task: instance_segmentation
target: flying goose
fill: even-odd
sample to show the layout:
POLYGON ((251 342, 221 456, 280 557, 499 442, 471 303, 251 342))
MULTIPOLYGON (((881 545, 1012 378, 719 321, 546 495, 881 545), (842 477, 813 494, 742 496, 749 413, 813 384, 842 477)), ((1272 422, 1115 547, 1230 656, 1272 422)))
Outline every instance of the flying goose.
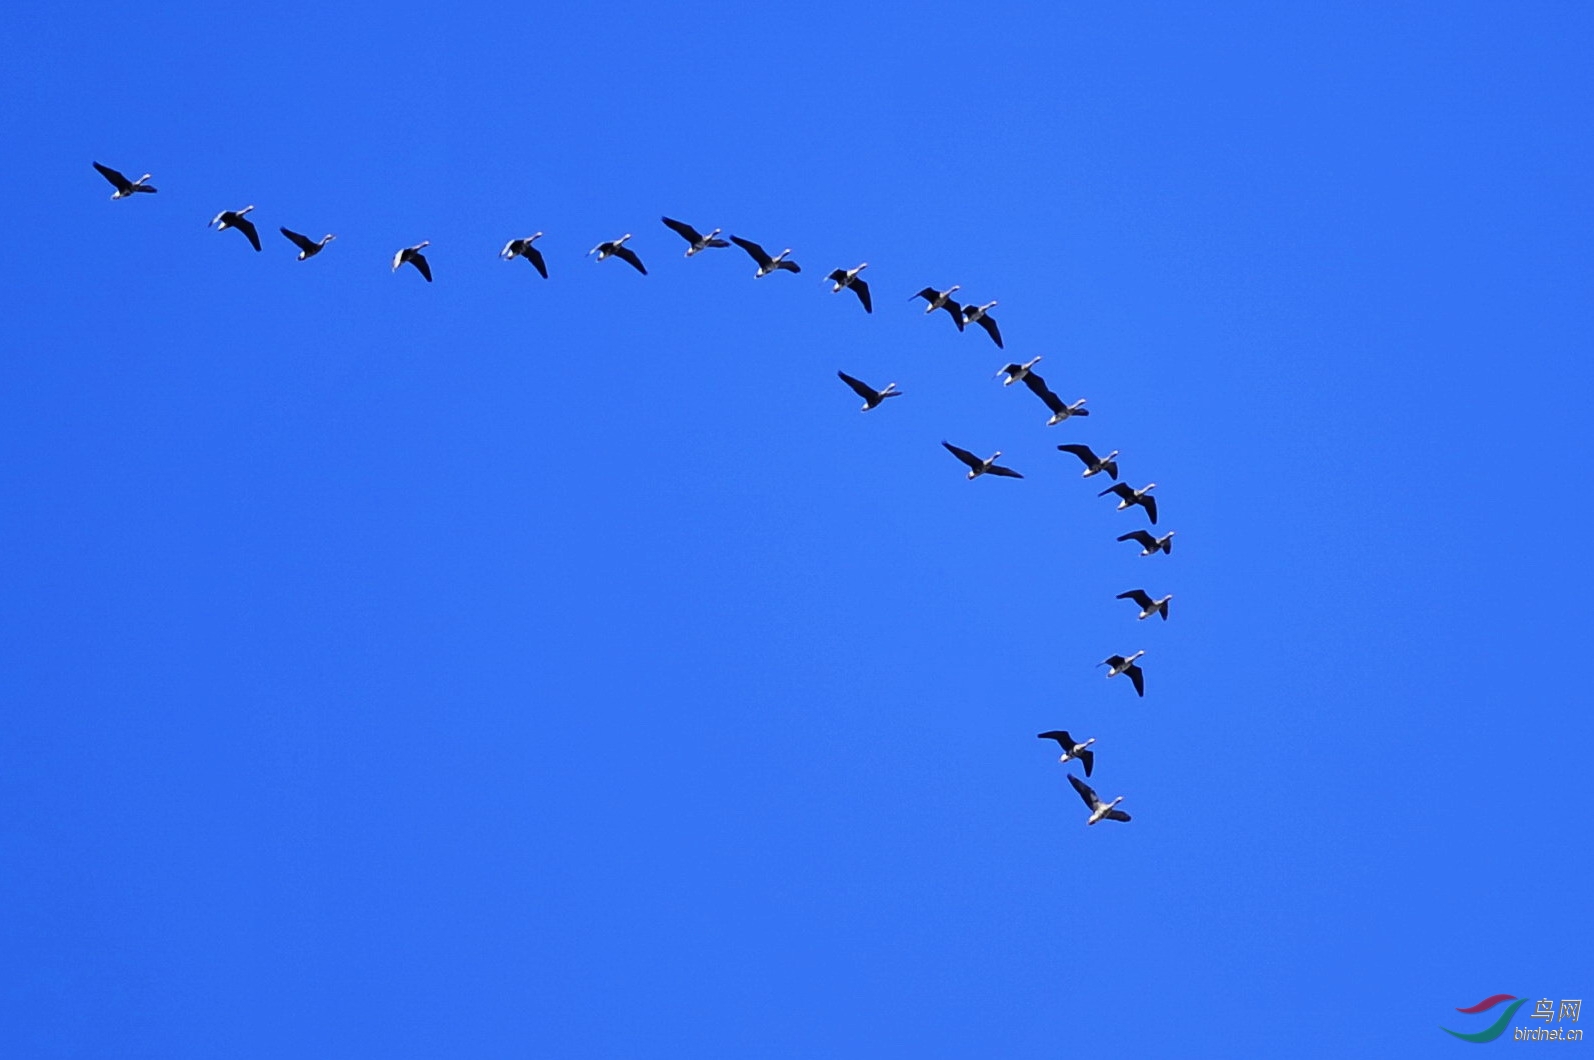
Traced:
POLYGON ((1088 746, 1096 742, 1096 738, 1091 738, 1081 743, 1076 741, 1066 730, 1053 730, 1037 734, 1037 738, 1057 740, 1063 752, 1058 761, 1065 763, 1072 759, 1077 759, 1082 763, 1086 777, 1090 777, 1093 767, 1094 752, 1088 750, 1088 746))
POLYGON ((1103 819, 1127 822, 1131 820, 1130 815, 1115 808, 1123 799, 1122 795, 1108 803, 1102 801, 1091 787, 1070 773, 1069 780, 1091 811, 1086 825, 1093 825, 1103 819))
POLYGON ((835 269, 825 278, 833 282, 832 293, 838 293, 845 288, 852 289, 867 312, 872 314, 872 301, 867 283, 859 278, 859 273, 869 265, 865 262, 850 270, 835 269))
POLYGON ((928 315, 939 309, 945 309, 952 317, 959 331, 963 331, 965 326, 962 313, 962 307, 950 296, 959 289, 961 285, 955 285, 943 291, 937 292, 933 287, 927 287, 910 297, 910 301, 916 298, 924 298, 929 304, 924 314, 928 315))
POLYGON ((154 193, 158 190, 153 186, 146 183, 152 174, 147 173, 134 181, 129 181, 125 174, 97 162, 92 163, 95 169, 116 189, 111 198, 114 200, 132 196, 138 193, 154 193))
POLYGON ((1040 398, 1053 414, 1046 425, 1053 426, 1073 416, 1088 416, 1090 411, 1083 408, 1086 399, 1081 398, 1072 405, 1064 404, 1061 400, 1046 384, 1044 378, 1032 371, 1025 375, 1023 381, 1030 391, 1040 398))
POLYGON ((1133 540, 1142 545, 1143 550, 1139 555, 1144 556, 1153 555, 1159 551, 1171 555, 1171 538, 1175 535, 1176 531, 1170 531, 1161 538, 1156 538, 1144 529, 1139 529, 1120 536, 1115 540, 1120 542, 1133 540))
POLYGON ((206 227, 217 227, 219 232, 234 227, 247 238, 256 251, 261 251, 261 246, 255 225, 244 216, 256 207, 249 205, 238 211, 227 210, 220 212, 206 227))
POLYGON ((1146 653, 1141 649, 1128 658, 1118 655, 1112 655, 1097 666, 1109 666, 1108 679, 1123 674, 1128 675, 1139 697, 1144 697, 1143 671, 1135 661, 1146 653))
POLYGON ((1009 363, 998 371, 997 375, 1005 374, 1007 378, 1003 381, 1003 386, 1009 386, 1016 382, 1025 381, 1030 374, 1033 368, 1044 356, 1038 355, 1022 365, 1015 363, 1009 363))
POLYGON ((1071 453, 1080 459, 1086 466, 1082 476, 1087 478, 1104 471, 1109 474, 1110 478, 1116 480, 1118 470, 1116 460, 1119 451, 1114 450, 1105 457, 1098 458, 1094 452, 1086 445, 1073 443, 1056 446, 1058 450, 1071 453))
POLYGON ((964 324, 979 324, 989 335, 1000 349, 1005 347, 996 323, 993 318, 989 316, 988 310, 999 303, 993 301, 979 306, 965 306, 961 309, 964 324))
POLYGON ((866 412, 872 410, 889 398, 900 396, 903 392, 896 390, 896 383, 890 383, 882 390, 876 390, 860 380, 838 370, 837 375, 843 381, 856 393, 865 400, 865 404, 860 411, 866 412))
POLYGON ((999 450, 988 459, 982 460, 971 452, 943 441, 942 445, 970 469, 967 476, 970 481, 987 473, 1002 477, 1023 478, 1021 474, 1009 468, 995 464, 995 460, 1002 455, 999 450))
POLYGON ((724 248, 731 245, 725 240, 717 237, 722 230, 717 227, 705 236, 689 224, 664 216, 661 221, 688 242, 689 246, 685 253, 688 258, 708 248, 724 248))
POLYGON ((643 275, 647 275, 647 270, 635 252, 622 245, 631 238, 633 234, 627 233, 618 239, 601 243, 588 252, 588 257, 596 253, 598 262, 610 257, 618 257, 628 263, 643 275))
POLYGON ((420 252, 429 245, 429 241, 424 241, 419 244, 397 251, 392 260, 392 271, 396 272, 403 264, 408 263, 412 265, 417 269, 427 282, 431 283, 433 279, 427 258, 420 252))
POLYGON ((319 241, 314 241, 306 236, 283 227, 279 227, 280 232, 298 247, 300 251, 296 260, 303 261, 318 254, 329 242, 337 237, 331 233, 327 234, 319 241))
POLYGON ((510 240, 499 253, 502 260, 511 261, 516 257, 525 257, 545 280, 548 276, 544 255, 533 245, 536 240, 543 236, 543 232, 539 231, 529 236, 510 240))
POLYGON ((1149 491, 1155 487, 1156 483, 1150 483, 1139 489, 1135 489, 1120 481, 1097 495, 1104 496, 1110 493, 1118 495, 1120 501, 1115 510, 1122 510, 1137 504, 1145 508, 1152 526, 1157 522, 1156 498, 1149 496, 1149 491))
POLYGON ((1154 614, 1159 614, 1165 622, 1169 616, 1169 602, 1173 594, 1166 595, 1160 599, 1154 600, 1143 589, 1133 589, 1117 595, 1116 599, 1132 599, 1141 609, 1138 619, 1143 620, 1154 614))
POLYGON ((758 265, 754 278, 762 278, 777 270, 784 270, 800 274, 800 265, 786 258, 791 252, 791 248, 787 248, 773 258, 758 243, 732 235, 731 241, 748 253, 758 265))

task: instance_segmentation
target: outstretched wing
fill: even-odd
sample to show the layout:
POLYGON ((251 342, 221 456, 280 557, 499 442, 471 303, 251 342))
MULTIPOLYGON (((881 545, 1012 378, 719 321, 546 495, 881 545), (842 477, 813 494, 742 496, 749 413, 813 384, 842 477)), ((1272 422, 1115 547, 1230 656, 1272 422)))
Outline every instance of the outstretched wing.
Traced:
POLYGON ((731 241, 748 253, 762 269, 769 266, 771 258, 760 245, 755 242, 731 235, 731 241))
POLYGON ((1043 733, 1037 734, 1037 738, 1044 739, 1051 739, 1057 741, 1065 751, 1070 750, 1074 746, 1074 742, 1069 733, 1065 730, 1053 730, 1043 733))
POLYGON ((702 241, 702 236, 692 225, 665 216, 660 218, 666 225, 694 246, 702 241))
POLYGON ((96 162, 92 163, 95 169, 120 192, 124 194, 134 186, 121 172, 96 162))
POLYGON ((776 268, 797 273, 801 273, 801 268, 795 261, 788 259, 784 259, 775 265, 776 268))
POLYGON ((1138 696, 1144 697, 1144 681, 1142 669, 1137 664, 1133 664, 1124 671, 1132 682, 1138 696))
POLYGON ((1083 766, 1086 777, 1090 777, 1093 769, 1094 752, 1088 749, 1079 752, 1076 757, 1080 760, 1083 766))
POLYGON ((1118 495, 1121 498, 1126 500, 1133 497, 1133 490, 1126 483, 1117 483, 1098 493, 1098 497, 1108 495, 1109 493, 1118 495))
POLYGON ((1088 445, 1075 443, 1057 445, 1060 451, 1068 452, 1076 456, 1088 467, 1094 466, 1099 462, 1097 457, 1088 445))
POLYGON ((249 219, 239 216, 232 225, 244 234, 257 252, 262 250, 256 227, 249 219))
POLYGON ((952 316, 957 327, 960 332, 965 329, 965 325, 961 305, 952 299, 948 299, 942 307, 945 310, 952 316))
POLYGON ((1156 525, 1157 521, 1157 512, 1156 499, 1148 494, 1140 497, 1138 503, 1142 505, 1145 509, 1152 525, 1156 525))
POLYGON ((1004 344, 999 332, 996 322, 988 315, 983 315, 976 321, 990 336, 998 347, 1000 349, 1004 348, 1004 344))
POLYGON ((856 294, 868 314, 872 314, 872 304, 870 292, 867 283, 859 279, 855 278, 849 286, 856 294))
POLYGON ((1019 479, 1023 479, 1023 475, 1012 469, 999 465, 993 465, 986 469, 988 473, 999 477, 1009 477, 1019 479))
POLYGON ((1030 391, 1040 398, 1050 411, 1056 414, 1066 410, 1066 405, 1061 400, 1045 383, 1043 378, 1031 372, 1022 381, 1030 391))
POLYGON ((279 231, 292 242, 302 251, 310 252, 319 246, 307 237, 284 227, 280 227, 279 231))
POLYGON ((540 250, 531 244, 525 244, 522 253, 545 280, 548 274, 544 257, 540 250))
POLYGON ((1136 530, 1119 536, 1116 540, 1120 542, 1133 540, 1141 544, 1143 548, 1150 550, 1156 546, 1156 540, 1146 530, 1136 530))
POLYGON ((637 254, 628 247, 621 245, 612 250, 613 255, 625 261, 645 276, 647 271, 637 254))
POLYGON ((1073 787, 1088 807, 1093 811, 1100 804, 1096 794, 1090 786, 1070 772, 1068 779, 1073 787))
POLYGON ((1143 609, 1150 607, 1153 602, 1151 597, 1143 589, 1134 589, 1116 595, 1116 599, 1132 599, 1143 609))
POLYGON ((932 303, 939 294, 934 288, 928 286, 910 297, 910 301, 916 298, 923 298, 932 303))
POLYGON ((1125 822, 1129 822, 1131 819, 1130 815, 1125 812, 1118 809, 1114 808, 1105 815, 1105 819, 1125 822))
POLYGON ((941 445, 971 469, 978 469, 984 466, 984 462, 969 451, 943 441, 941 445))
POLYGON ((859 396, 868 401, 876 400, 877 392, 862 381, 838 370, 837 375, 843 381, 859 396))

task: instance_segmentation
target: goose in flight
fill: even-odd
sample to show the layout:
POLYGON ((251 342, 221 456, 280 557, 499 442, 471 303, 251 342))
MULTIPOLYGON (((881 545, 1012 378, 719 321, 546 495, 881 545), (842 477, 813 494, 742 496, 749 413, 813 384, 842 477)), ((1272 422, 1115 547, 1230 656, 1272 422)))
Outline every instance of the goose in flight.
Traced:
POLYGON ((1116 460, 1119 451, 1114 450, 1105 457, 1098 458, 1094 452, 1086 445, 1072 443, 1057 446, 1058 450, 1071 453, 1080 459, 1086 466, 1082 476, 1087 478, 1104 471, 1109 474, 1110 478, 1116 480, 1118 470, 1116 460))
POLYGON ((1056 740, 1063 752, 1058 761, 1065 763, 1072 759, 1077 759, 1082 763, 1086 778, 1092 774, 1094 753, 1087 748, 1096 741, 1095 737, 1079 743, 1065 730, 1054 730, 1037 734, 1037 738, 1056 740))
POLYGON ((1117 595, 1116 599, 1132 599, 1141 609, 1138 619, 1143 620, 1154 614, 1159 614, 1165 622, 1169 616, 1169 602, 1173 594, 1169 594, 1157 600, 1153 600, 1150 595, 1141 589, 1133 589, 1117 595))
POLYGON ((1086 825, 1092 825, 1104 819, 1127 822, 1132 819, 1126 812, 1116 809, 1117 804, 1123 800, 1122 795, 1109 802, 1103 802, 1092 788, 1070 773, 1069 780, 1091 811, 1086 825))
POLYGON ((748 253, 758 265, 754 278, 762 278, 777 270, 783 270, 800 274, 800 266, 786 257, 791 253, 791 248, 787 248, 772 258, 758 243, 732 235, 731 241, 748 253))
POLYGON ((618 239, 601 243, 588 252, 588 256, 596 254, 598 262, 610 257, 617 257, 625 261, 643 275, 647 275, 647 270, 635 252, 623 244, 633 236, 628 233, 618 239))
POLYGON ((964 324, 979 324, 988 334, 1000 349, 1005 348, 996 322, 989 314, 988 310, 999 303, 993 301, 979 306, 963 306, 962 315, 964 324))
POLYGON ((511 261, 516 257, 525 257, 545 280, 548 274, 544 257, 540 250, 533 245, 536 240, 543 236, 543 232, 539 231, 527 237, 511 239, 500 252, 502 260, 511 261))
POLYGON ((1143 697, 1144 693, 1143 671, 1135 661, 1146 653, 1141 649, 1128 658, 1118 655, 1112 655, 1097 666, 1109 666, 1108 679, 1123 674, 1128 676, 1134 687, 1138 696, 1143 697))
POLYGON ((131 181, 119 171, 96 162, 92 163, 95 169, 116 189, 111 198, 114 200, 133 196, 138 193, 154 193, 158 190, 153 186, 146 183, 152 175, 147 173, 136 180, 131 181))
POLYGON ((1147 530, 1139 529, 1120 536, 1115 540, 1121 542, 1134 540, 1141 545, 1143 550, 1139 555, 1144 556, 1153 555, 1159 551, 1171 555, 1171 538, 1175 535, 1176 531, 1170 531, 1161 538, 1154 538, 1147 530))
POLYGON ((943 446, 970 469, 967 476, 970 481, 986 473, 1002 477, 1023 478, 1021 474, 1009 468, 995 464, 995 460, 1003 454, 999 451, 983 461, 971 452, 943 441, 943 446))
POLYGON ((708 248, 724 248, 731 245, 726 240, 717 238, 722 229, 716 228, 705 236, 689 224, 664 216, 661 221, 688 242, 689 246, 685 253, 688 258, 708 248))
POLYGON ((825 278, 833 282, 832 293, 838 293, 845 288, 850 288, 857 296, 867 313, 872 314, 872 304, 868 284, 859 277, 859 273, 869 265, 865 262, 850 270, 835 269, 825 278))
POLYGON ((1038 355, 1022 365, 1015 363, 1009 363, 998 371, 997 375, 1004 375, 1008 376, 1003 382, 1004 387, 1026 380, 1039 360, 1043 359, 1042 355, 1038 355))
POLYGON ((960 285, 955 285, 943 291, 937 292, 933 287, 926 287, 911 297, 910 301, 916 298, 924 298, 929 304, 924 314, 928 315, 939 309, 945 309, 952 317, 959 331, 963 331, 965 326, 961 306, 950 296, 960 289, 960 285))
POLYGON ((318 254, 329 242, 337 237, 332 234, 327 234, 319 241, 314 241, 306 236, 280 226, 279 231, 300 249, 296 260, 303 261, 318 254))
POLYGON ((424 241, 419 244, 397 251, 392 260, 392 271, 396 272, 405 263, 411 264, 424 278, 429 283, 434 280, 427 260, 421 252, 425 247, 429 246, 429 241, 424 241))
POLYGON ((1089 410, 1082 408, 1087 400, 1082 398, 1071 405, 1065 404, 1046 384, 1044 378, 1032 371, 1024 377, 1023 381, 1030 391, 1040 398, 1053 414, 1046 425, 1051 427, 1073 416, 1089 416, 1089 410))
POLYGON ((1119 482, 1100 492, 1097 496, 1105 496, 1110 493, 1118 495, 1120 501, 1115 510, 1123 510, 1133 505, 1140 505, 1145 509, 1152 525, 1157 524, 1157 511, 1155 498, 1149 496, 1149 491, 1155 487, 1156 483, 1150 483, 1139 489, 1135 489, 1124 483, 1119 482))
POLYGON ((238 211, 225 210, 218 214, 206 227, 217 227, 218 231, 234 228, 241 232, 249 241, 256 251, 261 251, 261 245, 255 225, 244 216, 256 207, 249 205, 238 211))
POLYGON ((897 383, 889 383, 883 390, 876 390, 862 381, 838 370, 837 375, 844 382, 856 393, 865 400, 865 405, 860 410, 864 412, 872 410, 889 398, 901 396, 902 392, 896 389, 897 383))

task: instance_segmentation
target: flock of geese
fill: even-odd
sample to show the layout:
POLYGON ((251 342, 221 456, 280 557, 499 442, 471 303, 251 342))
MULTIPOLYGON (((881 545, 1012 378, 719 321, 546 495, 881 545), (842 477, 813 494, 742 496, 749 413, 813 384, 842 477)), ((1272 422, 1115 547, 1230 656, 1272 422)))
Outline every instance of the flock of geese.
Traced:
MULTIPOLYGON (((660 220, 687 243, 687 259, 709 249, 739 247, 756 263, 755 279, 780 271, 801 273, 789 247, 772 256, 758 243, 733 235, 723 239, 719 227, 705 234, 689 224, 666 216, 660 220)), ((1114 483, 1097 495, 1118 497, 1117 511, 1140 508, 1152 527, 1158 523, 1157 502, 1150 494, 1155 482, 1137 488, 1119 480, 1118 450, 1100 456, 1087 445, 1072 443, 1055 447, 1079 459, 1084 479, 1105 473, 1114 483)), ((961 288, 960 284, 939 291, 927 286, 909 298, 926 301, 925 315, 946 311, 960 332, 972 324, 982 328, 1000 350, 1006 347, 991 311, 998 302, 964 305, 952 298, 961 288)), ((1084 398, 1065 404, 1035 369, 1041 355, 1022 364, 1010 362, 998 371, 1005 387, 1020 382, 1052 412, 1047 426, 1090 415, 1084 398)), ((998 462, 1000 450, 985 458, 944 440, 941 445, 966 468, 969 481, 985 476, 1021 479, 1023 474, 998 462)), ((1061 729, 1039 733, 1037 738, 1058 742, 1061 763, 1079 762, 1087 779, 1094 770, 1096 737, 1080 740, 1061 729)), ((1089 809, 1087 826, 1105 820, 1129 822, 1131 816, 1117 808, 1123 795, 1106 802, 1083 780, 1069 772, 1068 780, 1089 809)), ((837 268, 826 276, 831 292, 852 291, 867 314, 874 312, 869 284, 860 277, 867 262, 848 269, 837 268)), ((1143 649, 1126 656, 1115 653, 1096 665, 1108 667, 1107 677, 1127 676, 1138 697, 1145 694, 1145 675, 1138 661, 1147 653, 1143 649)), ((549 275, 546 259, 534 243, 544 235, 540 232, 510 240, 499 253, 502 260, 526 259, 545 280, 549 275)), ((600 243, 586 254, 599 261, 617 258, 645 276, 648 270, 635 250, 625 244, 634 237, 630 233, 600 243)), ((249 216, 255 206, 219 212, 207 227, 238 230, 256 251, 263 250, 258 230, 249 216)), ((135 180, 95 161, 92 166, 114 187, 113 200, 157 192, 147 173, 135 180)), ((893 382, 880 389, 838 370, 839 379, 864 400, 860 410, 866 413, 903 394, 893 382)), ((1139 587, 1117 595, 1139 607, 1138 619, 1169 618, 1170 594, 1157 598, 1139 587)), ((1117 541, 1139 543, 1142 557, 1172 553, 1173 530, 1160 537, 1143 528, 1118 536, 1117 541)), ((434 281, 425 253, 429 240, 397 250, 391 261, 394 273, 408 263, 428 282, 434 281)), ((317 240, 283 226, 278 230, 296 249, 299 262, 318 255, 337 236, 329 233, 317 240)))

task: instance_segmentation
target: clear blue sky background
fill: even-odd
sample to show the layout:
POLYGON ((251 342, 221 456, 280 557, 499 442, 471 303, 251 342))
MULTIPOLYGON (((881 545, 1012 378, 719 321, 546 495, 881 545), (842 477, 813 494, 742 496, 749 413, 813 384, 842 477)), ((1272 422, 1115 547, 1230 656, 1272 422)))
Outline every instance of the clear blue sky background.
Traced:
POLYGON ((1580 4, 887 5, 198 5, 8 4, 0 100, 8 148, 0 437, 2 1053, 8 1056, 1458 1056, 1456 1008, 1495 994, 1590 995, 1589 453, 1593 15, 1580 4), (1005 356, 907 302, 917 288, 953 284, 997 308, 1009 350, 1094 415, 1050 429, 1033 397, 990 378, 1005 356), (1112 537, 1133 526, 1054 444, 1119 448, 1128 481, 1154 480, 1176 554, 1144 559, 1112 537), (757 281, 739 250, 686 259, 660 213, 793 249, 805 272, 757 281), (1135 819, 1092 828, 1041 730, 1056 726, 1099 738, 1095 784, 1135 819), (941 439, 1006 457, 1027 479, 966 481, 941 439), (160 194, 111 203, 93 160, 153 176, 160 194), (541 228, 553 278, 494 256, 506 239, 541 228), (1115 592, 1176 592, 1173 621, 1140 623, 1115 592), (875 315, 818 278, 865 259, 875 315), (253 202, 267 252, 204 222, 253 202), (907 395, 863 417, 839 367, 907 395), (581 256, 629 230, 652 274, 581 256), (387 269, 395 249, 428 238, 436 283, 387 269), (1146 698, 1093 664, 1144 647, 1146 698), (276 225, 340 239, 301 265, 276 225))

